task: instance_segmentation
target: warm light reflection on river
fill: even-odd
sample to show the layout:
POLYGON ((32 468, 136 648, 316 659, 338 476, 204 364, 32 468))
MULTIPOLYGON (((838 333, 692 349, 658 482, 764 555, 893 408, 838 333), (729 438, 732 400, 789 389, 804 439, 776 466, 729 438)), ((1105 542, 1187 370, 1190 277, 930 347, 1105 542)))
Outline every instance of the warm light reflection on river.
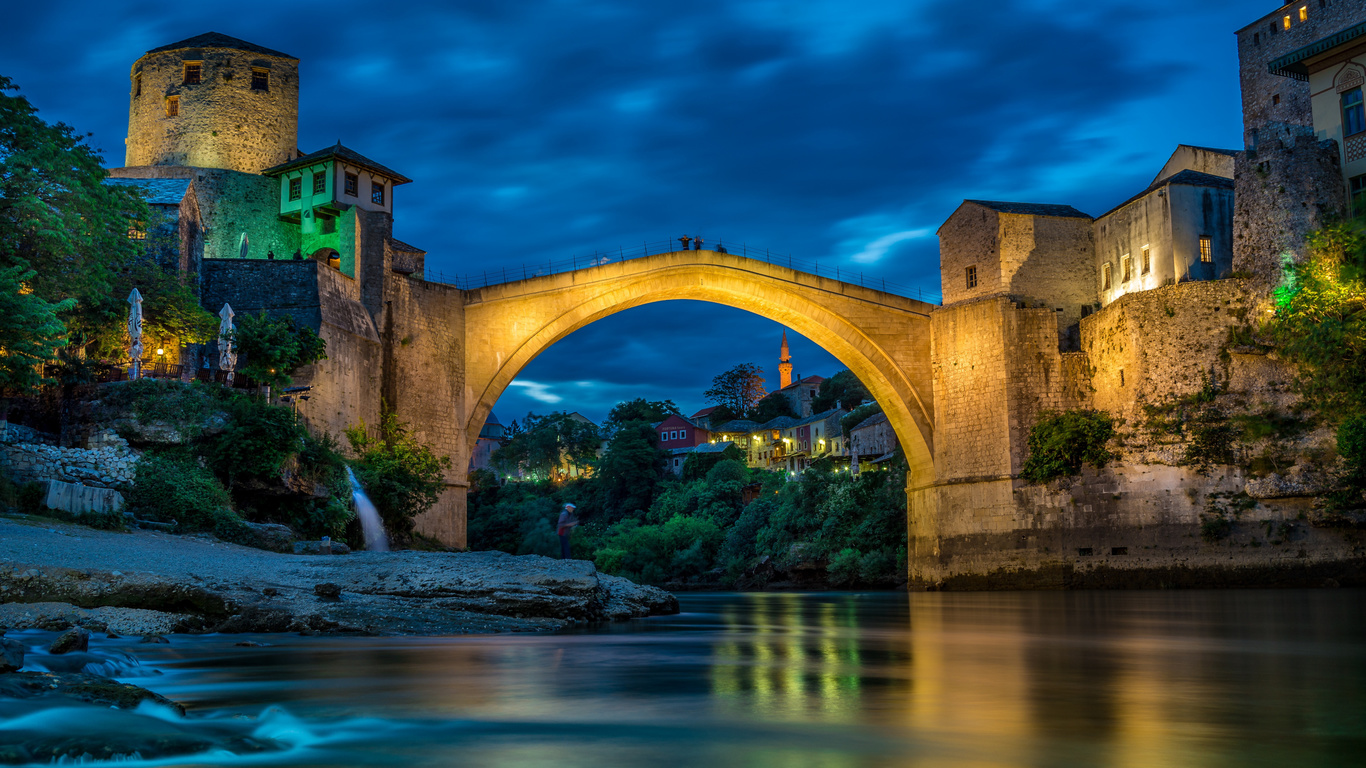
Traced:
POLYGON ((434 639, 354 638, 264 638, 272 648, 233 648, 240 637, 178 638, 172 646, 127 646, 141 659, 166 671, 166 676, 136 681, 189 704, 199 716, 259 712, 267 705, 282 705, 311 736, 307 746, 253 765, 704 766, 1336 766, 1366 763, 1366 593, 1357 590, 1220 592, 925 594, 759 594, 683 595, 683 615, 638 621, 604 630, 545 636, 488 636, 434 639))

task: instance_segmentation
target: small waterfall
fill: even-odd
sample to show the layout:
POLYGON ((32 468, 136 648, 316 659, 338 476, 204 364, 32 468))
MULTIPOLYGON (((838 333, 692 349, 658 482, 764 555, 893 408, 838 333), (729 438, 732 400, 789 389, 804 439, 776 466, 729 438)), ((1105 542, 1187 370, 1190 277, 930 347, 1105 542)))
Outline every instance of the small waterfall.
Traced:
POLYGON ((389 551, 388 538, 378 511, 365 493, 361 485, 348 465, 346 471, 352 490, 353 502, 357 511, 362 526, 366 551, 389 551))

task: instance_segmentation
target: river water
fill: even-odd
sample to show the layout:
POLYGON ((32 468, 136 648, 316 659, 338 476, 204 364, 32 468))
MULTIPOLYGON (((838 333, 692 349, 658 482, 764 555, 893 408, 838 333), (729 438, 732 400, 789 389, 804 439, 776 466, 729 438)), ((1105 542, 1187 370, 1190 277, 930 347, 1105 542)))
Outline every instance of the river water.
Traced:
MULTIPOLYGON (((135 733, 203 737, 212 743, 199 758, 134 762, 159 765, 422 766, 775 766, 1335 766, 1366 765, 1366 592, 1344 589, 1308 591, 989 593, 684 594, 681 614, 556 635, 494 635, 439 638, 355 638, 276 636, 173 637, 169 646, 96 638, 93 644, 122 678, 184 703, 191 713, 184 719, 148 707, 136 713, 20 710, 13 702, 0 709, 0 743, 48 730, 123 738, 135 733), (240 648, 245 639, 270 645, 240 648)), ((52 634, 10 633, 35 645, 52 634)))

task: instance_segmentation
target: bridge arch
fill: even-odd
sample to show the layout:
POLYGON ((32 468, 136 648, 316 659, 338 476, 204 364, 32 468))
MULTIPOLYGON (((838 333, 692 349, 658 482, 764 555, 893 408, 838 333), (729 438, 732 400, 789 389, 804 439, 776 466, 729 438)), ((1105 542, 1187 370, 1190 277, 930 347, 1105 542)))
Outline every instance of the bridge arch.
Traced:
POLYGON ((466 298, 465 437, 471 447, 494 404, 522 369, 543 351, 580 328, 627 309, 667 300, 698 300, 742 309, 778 321, 820 345, 853 371, 882 406, 908 458, 912 475, 907 482, 927 482, 932 474, 933 409, 929 359, 929 304, 800 272, 740 256, 706 251, 681 251, 468 291, 466 298))

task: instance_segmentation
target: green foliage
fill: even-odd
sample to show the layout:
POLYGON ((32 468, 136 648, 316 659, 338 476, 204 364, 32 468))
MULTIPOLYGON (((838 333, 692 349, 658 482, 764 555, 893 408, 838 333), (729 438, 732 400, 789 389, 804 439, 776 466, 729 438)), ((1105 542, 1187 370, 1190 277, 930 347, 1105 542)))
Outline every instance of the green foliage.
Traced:
POLYGON ((230 484, 246 480, 269 480, 278 477, 285 462, 299 451, 306 433, 290 409, 269 404, 257 398, 238 394, 227 405, 230 418, 226 429, 214 437, 206 447, 204 453, 211 467, 230 484))
POLYGON ((867 400, 871 402, 872 398, 865 385, 850 371, 846 369, 823 381, 812 403, 812 413, 821 413, 838 407, 851 412, 867 400))
POLYGON ((218 318, 201 307, 189 284, 181 280, 177 273, 165 268, 148 254, 127 262, 110 266, 108 291, 85 296, 68 316, 67 322, 73 337, 89 356, 99 359, 125 359, 128 354, 127 320, 130 308, 126 299, 135 287, 142 296, 144 347, 153 347, 175 343, 204 343, 216 335, 218 318))
MULTIPOLYGON (((71 308, 75 302, 67 300, 52 304, 32 292, 28 285, 37 273, 22 266, 0 268, 0 390, 21 394, 34 389, 43 383, 38 365, 54 361, 58 349, 66 345, 66 329, 58 314, 71 308)), ((0 100, 6 98, 0 90, 0 100)))
POLYGON ((310 328, 298 326, 291 317, 269 317, 264 311, 257 315, 244 315, 239 318, 232 335, 232 342, 236 351, 245 360, 239 369, 243 374, 261 383, 272 386, 281 386, 292 382, 290 375, 294 370, 326 358, 325 341, 310 328))
POLYGON ((682 469, 681 479, 686 481, 707 477, 713 468, 723 463, 738 465, 742 471, 746 471, 745 466, 745 453, 732 443, 719 453, 693 453, 688 455, 682 469))
POLYGON ((602 548, 594 554, 595 564, 604 571, 647 583, 657 584, 696 576, 709 569, 724 539, 721 528, 706 518, 677 515, 660 525, 643 525, 636 519, 625 520, 612 527, 602 548))
POLYGON ((1057 413, 1043 413, 1031 430, 1027 444, 1028 454, 1021 475, 1027 482, 1044 483, 1056 478, 1077 475, 1085 463, 1100 467, 1117 456, 1106 448, 1106 444, 1114 435, 1113 421, 1106 413, 1090 410, 1074 410, 1057 413))
POLYGON ((763 371, 761 367, 751 363, 742 363, 714 377, 710 388, 704 392, 703 396, 706 401, 717 406, 725 406, 731 414, 749 414, 765 393, 763 371))
POLYGON ((436 455, 429 446, 417 440, 408 427, 391 412, 386 411, 382 416, 376 435, 372 436, 363 422, 346 430, 346 435, 357 458, 355 472, 362 486, 377 509, 391 538, 398 542, 405 542, 412 534, 415 517, 433 507, 445 485, 445 472, 451 465, 449 457, 436 455))
POLYGON ((186 454, 169 452, 155 453, 148 452, 138 461, 134 484, 126 496, 127 505, 137 517, 159 522, 178 522, 180 530, 219 532, 232 535, 238 530, 241 520, 231 511, 231 500, 227 491, 212 473, 186 454))
POLYGON ((672 400, 652 401, 639 398, 619 403, 612 408, 603 424, 602 431, 603 437, 610 438, 621 425, 630 422, 658 423, 671 415, 682 414, 672 400))
POLYGON ((1182 463, 1194 467, 1200 474, 1207 474, 1214 465, 1233 463, 1235 456, 1234 450, 1238 432, 1228 421, 1222 412, 1215 408, 1205 408, 1197 417, 1190 431, 1190 439, 1183 454, 1182 463))
POLYGON ((850 435, 851 430, 875 414, 883 412, 880 404, 873 402, 858 407, 840 419, 841 434, 845 436, 850 435))
POLYGON ((1361 220, 1335 222, 1310 235, 1307 261, 1290 268, 1286 283, 1278 292, 1278 307, 1266 330, 1279 346, 1279 354, 1298 365, 1297 386, 1306 399, 1322 413, 1344 418, 1366 411, 1366 231, 1361 220))
POLYGON ((629 422, 616 431, 600 461, 596 477, 599 501, 597 513, 608 522, 630 515, 640 515, 650 508, 655 496, 655 488, 662 474, 666 460, 664 453, 658 448, 657 433, 647 422, 629 422))
POLYGON ((563 412, 555 412, 544 416, 528 413, 521 425, 521 429, 493 454, 493 465, 506 474, 528 473, 535 479, 549 479, 568 474, 568 468, 573 467, 581 470, 593 462, 601 443, 597 426, 563 412))
POLYGON ((1200 529, 1202 539, 1208 543, 1215 543, 1226 538, 1232 534, 1235 522, 1245 512, 1254 508, 1258 503, 1244 492, 1214 492, 1207 497, 1205 509, 1200 516, 1201 524, 1200 529))
POLYGON ((762 424, 775 418, 784 416, 796 418, 799 414, 793 407, 790 399, 786 396, 775 391, 759 400, 749 415, 752 420, 762 424))

